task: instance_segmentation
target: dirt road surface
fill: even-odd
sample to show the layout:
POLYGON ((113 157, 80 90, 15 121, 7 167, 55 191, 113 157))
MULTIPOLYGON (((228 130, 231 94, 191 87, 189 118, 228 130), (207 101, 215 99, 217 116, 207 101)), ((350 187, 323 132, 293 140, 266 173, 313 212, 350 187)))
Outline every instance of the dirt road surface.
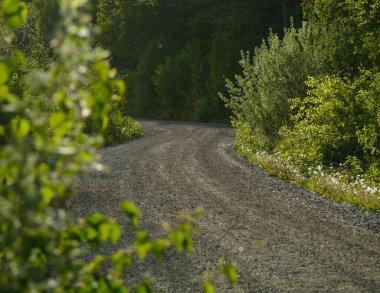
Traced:
MULTIPOLYGON (((109 147, 102 150, 103 162, 113 169, 109 174, 93 174, 78 185, 78 197, 70 207, 75 213, 82 216, 96 211, 115 218, 120 224, 127 220, 119 210, 119 203, 127 199, 133 201, 143 212, 142 227, 152 232, 152 237, 163 235, 161 221, 176 222, 178 213, 191 211, 200 206, 204 208, 205 214, 199 222, 204 232, 194 240, 194 253, 178 255, 172 251, 168 252, 165 262, 161 263, 150 258, 141 266, 131 273, 137 275, 147 265, 155 278, 155 292, 201 292, 202 271, 216 272, 218 257, 224 257, 228 262, 239 262, 239 281, 235 288, 229 289, 218 276, 215 280, 222 292, 380 292, 380 214, 362 211, 343 204, 338 204, 288 183, 268 176, 231 151, 234 130, 227 126, 211 124, 149 121, 141 121, 145 136, 125 144, 109 147)), ((125 245, 130 237, 123 239, 125 245)))

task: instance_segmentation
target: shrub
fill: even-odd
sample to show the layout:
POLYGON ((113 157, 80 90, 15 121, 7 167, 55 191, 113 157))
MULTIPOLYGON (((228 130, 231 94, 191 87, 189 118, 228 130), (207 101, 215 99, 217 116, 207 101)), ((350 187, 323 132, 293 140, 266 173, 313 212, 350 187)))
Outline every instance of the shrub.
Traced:
POLYGON ((113 107, 109 113, 109 123, 107 129, 105 133, 105 145, 109 145, 117 143, 121 143, 136 137, 142 136, 141 127, 139 123, 131 118, 132 117, 122 115, 121 111, 117 107, 113 107))
MULTIPOLYGON (((179 251, 191 251, 191 234, 194 229, 194 223, 189 216, 164 239, 151 240, 148 233, 139 228, 139 209, 129 202, 122 202, 121 209, 128 217, 135 232, 135 243, 130 247, 118 250, 109 257, 99 254, 99 249, 104 242, 117 243, 121 235, 121 229, 115 221, 98 214, 91 214, 75 223, 64 209, 63 204, 72 194, 79 176, 89 170, 100 169, 101 165, 97 162, 96 147, 100 145, 101 137, 90 137, 83 133, 85 119, 89 117, 97 128, 104 132, 108 123, 109 101, 114 91, 122 89, 121 82, 109 79, 111 73, 104 50, 89 46, 93 32, 89 26, 86 1, 61 0, 61 11, 64 18, 57 36, 52 42, 56 56, 55 61, 49 64, 49 70, 34 70, 27 76, 26 89, 21 96, 11 93, 8 83, 12 69, 8 65, 10 56, 0 56, 0 110, 13 114, 10 120, 0 123, 0 136, 3 142, 0 152, 0 292, 128 292, 123 275, 124 267, 133 265, 136 259, 144 259, 149 252, 159 259, 167 248, 174 247, 179 251), (44 112, 40 107, 40 102, 32 94, 37 87, 46 91, 46 101, 55 111, 44 112), (91 247, 97 255, 85 262, 85 247, 91 247)), ((16 29, 25 21, 26 5, 18 1, 9 0, 2 3, 3 12, 9 25, 16 29)), ((152 289, 148 283, 136 284, 135 292, 147 292, 152 289)))
POLYGON ((285 156, 289 156, 299 165, 333 165, 337 166, 346 162, 354 168, 356 159, 367 167, 373 164, 379 164, 380 154, 380 126, 379 122, 380 112, 379 86, 380 74, 375 72, 364 72, 353 81, 335 76, 325 75, 315 78, 309 78, 307 84, 310 88, 308 95, 304 100, 298 99, 292 99, 292 106, 296 114, 292 115, 293 127, 283 127, 280 132, 285 139, 279 148, 285 156))
POLYGON ((283 40, 271 33, 267 42, 255 51, 252 64, 249 59, 249 53, 242 54, 241 65, 243 69, 242 75, 236 77, 235 84, 227 79, 228 98, 221 95, 226 104, 234 113, 233 123, 236 129, 235 148, 269 173, 285 179, 294 180, 300 184, 337 200, 347 202, 375 210, 379 210, 380 156, 380 97, 378 36, 379 32, 378 17, 380 4, 380 0, 343 0, 335 1, 313 0, 302 3, 310 24, 304 24, 298 31, 293 28, 286 30, 283 40))
MULTIPOLYGON (((88 24, 87 1, 60 0, 60 7, 63 20, 56 38, 52 41, 55 61, 49 63, 48 70, 33 70, 29 73, 22 96, 11 93, 8 83, 13 69, 8 66, 13 57, 0 55, 0 110, 12 114, 9 120, 0 122, 0 137, 3 143, 0 149, 0 292, 130 292, 126 280, 135 292, 151 292, 152 288, 148 281, 136 282, 126 279, 125 268, 133 266, 136 261, 145 259, 149 254, 158 259, 162 259, 164 251, 172 247, 179 252, 192 250, 192 236, 198 229, 191 215, 184 215, 176 228, 168 231, 167 237, 160 239, 150 239, 149 233, 140 228, 139 219, 141 212, 133 203, 126 201, 119 206, 129 219, 131 228, 134 232, 134 243, 124 248, 118 248, 108 256, 98 253, 106 241, 116 245, 121 237, 122 229, 114 220, 95 213, 75 221, 64 208, 64 203, 72 195, 79 176, 90 170, 101 170, 95 150, 101 143, 102 135, 90 136, 83 133, 86 119, 91 119, 93 125, 103 133, 109 124, 120 125, 126 120, 112 122, 106 117, 112 109, 109 102, 115 93, 122 94, 124 87, 122 81, 110 79, 114 72, 109 67, 106 51, 91 46, 92 29, 88 24), (33 92, 39 92, 44 89, 46 97, 44 103, 54 111, 41 110, 41 101, 33 96, 33 92)), ((25 22, 27 7, 24 3, 16 0, 7 0, 2 3, 2 11, 9 26, 16 30, 25 22)), ((222 264, 219 268, 232 285, 236 280, 235 266, 222 264)), ((207 292, 213 292, 214 286, 206 281, 203 286, 207 292)))
POLYGON ((231 109, 234 115, 250 126, 254 135, 261 143, 255 147, 262 149, 271 149, 278 138, 278 132, 281 127, 290 123, 290 113, 289 98, 305 98, 307 89, 305 82, 309 76, 323 72, 328 66, 321 40, 325 35, 325 31, 304 23, 302 27, 298 30, 294 28, 286 29, 283 39, 271 33, 268 39, 260 48, 256 48, 252 64, 250 60, 249 52, 243 54, 240 62, 243 72, 235 77, 235 83, 227 80, 226 85, 229 97, 221 96, 227 107, 231 109))

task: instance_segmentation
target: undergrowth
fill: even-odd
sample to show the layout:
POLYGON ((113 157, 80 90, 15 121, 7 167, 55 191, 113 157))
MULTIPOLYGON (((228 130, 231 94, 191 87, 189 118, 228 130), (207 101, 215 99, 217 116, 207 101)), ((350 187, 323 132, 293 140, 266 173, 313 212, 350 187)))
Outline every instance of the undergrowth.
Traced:
POLYGON ((338 167, 329 167, 320 165, 313 167, 309 167, 303 172, 300 167, 295 166, 285 158, 278 153, 271 153, 263 151, 255 151, 245 135, 241 127, 237 132, 233 150, 242 155, 249 161, 265 171, 270 176, 277 177, 281 179, 290 181, 300 186, 322 195, 335 201, 347 203, 362 208, 375 211, 380 211, 380 184, 375 182, 369 178, 367 174, 361 174, 353 175, 347 167, 343 163, 338 167))

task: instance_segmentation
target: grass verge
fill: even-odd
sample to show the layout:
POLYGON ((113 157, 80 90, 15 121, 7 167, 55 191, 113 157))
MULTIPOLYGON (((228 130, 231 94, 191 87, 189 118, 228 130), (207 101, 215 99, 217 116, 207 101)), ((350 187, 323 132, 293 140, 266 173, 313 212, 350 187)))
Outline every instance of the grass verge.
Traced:
POLYGON ((255 152, 248 146, 238 139, 234 142, 234 151, 244 156, 249 161, 265 171, 268 175, 293 182, 299 186, 303 187, 338 202, 344 202, 365 209, 380 212, 380 186, 368 180, 365 174, 353 176, 348 171, 343 168, 339 169, 330 167, 319 166, 315 167, 310 167, 303 172, 283 158, 277 154, 270 154, 266 152, 255 152))

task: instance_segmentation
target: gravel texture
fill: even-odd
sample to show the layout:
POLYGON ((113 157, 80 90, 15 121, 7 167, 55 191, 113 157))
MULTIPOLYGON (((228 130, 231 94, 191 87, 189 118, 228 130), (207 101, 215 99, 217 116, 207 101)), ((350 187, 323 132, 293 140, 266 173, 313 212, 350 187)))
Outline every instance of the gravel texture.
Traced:
MULTIPOLYGON (((204 208, 205 214, 199 221, 203 231, 194 241, 194 250, 192 254, 179 254, 169 251, 163 264, 150 258, 132 272, 133 277, 148 267, 154 277, 156 292, 201 292, 202 271, 216 272, 218 258, 223 256, 228 262, 239 262, 239 281, 235 288, 229 289, 218 275, 215 280, 222 292, 380 292, 380 214, 359 210, 344 204, 338 204, 288 183, 266 175, 261 171, 230 150, 235 131, 228 126, 213 124, 152 121, 141 121, 145 136, 127 143, 102 149, 103 162, 113 170, 107 174, 93 174, 78 185, 78 196, 69 207, 78 215, 82 216, 96 211, 115 218, 123 225, 127 221, 119 209, 119 203, 127 199, 132 201, 143 211, 142 228, 149 230, 153 237, 163 235, 161 221, 176 222, 178 213, 191 211, 200 206, 204 208)), ((128 232, 121 242, 125 245, 131 238, 128 232)), ((110 251, 116 248, 109 246, 106 250, 110 251)))

